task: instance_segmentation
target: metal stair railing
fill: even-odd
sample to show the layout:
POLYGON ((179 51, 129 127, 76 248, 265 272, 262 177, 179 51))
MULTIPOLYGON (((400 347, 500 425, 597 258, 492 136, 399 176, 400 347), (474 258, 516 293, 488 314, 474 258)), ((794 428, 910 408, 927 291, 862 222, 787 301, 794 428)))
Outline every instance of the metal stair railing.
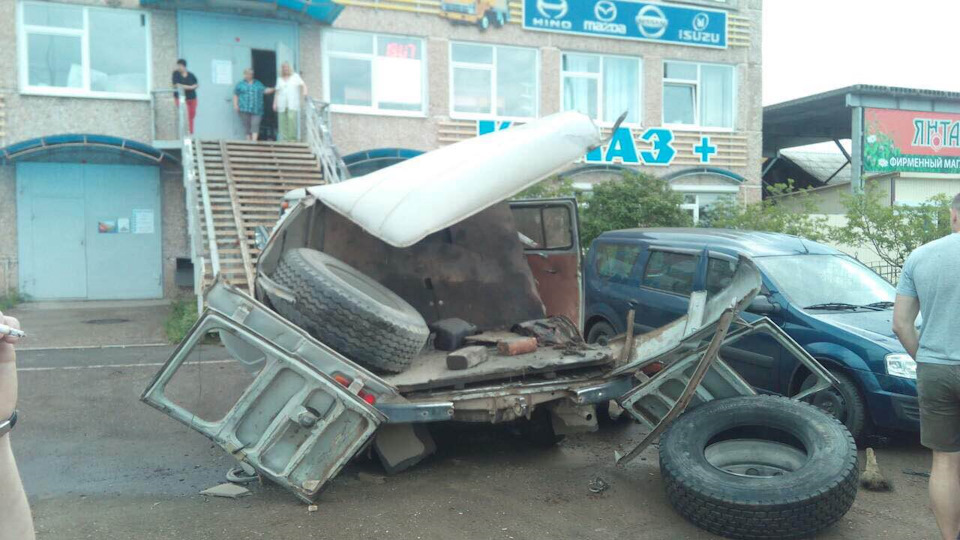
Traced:
POLYGON ((177 89, 178 105, 177 109, 178 135, 182 142, 181 161, 183 172, 183 184, 185 192, 185 203, 188 221, 188 234, 190 242, 190 250, 194 273, 194 291, 197 297, 198 314, 203 309, 203 282, 205 273, 206 261, 202 251, 202 235, 200 227, 199 206, 196 196, 198 184, 201 190, 211 268, 214 278, 220 273, 220 265, 204 168, 202 152, 199 141, 195 141, 188 129, 186 101, 183 89, 177 89))
POLYGON ((333 143, 330 131, 329 108, 328 103, 318 101, 308 97, 306 101, 305 113, 306 141, 317 158, 320 167, 323 173, 324 180, 328 183, 337 183, 349 178, 349 174, 341 156, 333 143))

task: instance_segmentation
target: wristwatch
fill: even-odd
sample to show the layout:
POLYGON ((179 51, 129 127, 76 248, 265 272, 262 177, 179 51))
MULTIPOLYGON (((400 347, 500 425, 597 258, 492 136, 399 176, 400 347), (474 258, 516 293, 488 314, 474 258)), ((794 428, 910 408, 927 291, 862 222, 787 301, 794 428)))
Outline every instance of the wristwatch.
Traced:
POLYGON ((17 422, 17 412, 15 409, 11 416, 6 420, 0 423, 0 437, 4 436, 13 429, 17 422))

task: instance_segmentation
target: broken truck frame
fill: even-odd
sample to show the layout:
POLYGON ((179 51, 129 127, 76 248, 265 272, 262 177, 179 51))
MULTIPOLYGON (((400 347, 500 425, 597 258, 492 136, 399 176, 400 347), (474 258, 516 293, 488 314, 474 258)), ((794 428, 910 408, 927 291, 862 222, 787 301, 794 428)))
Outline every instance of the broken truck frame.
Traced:
POLYGON ((502 422, 529 417, 538 406, 585 408, 615 399, 629 414, 652 430, 640 444, 615 457, 621 466, 640 454, 689 404, 697 405, 715 399, 756 393, 721 357, 720 349, 758 331, 771 335, 817 377, 817 384, 792 397, 797 400, 835 384, 833 376, 772 322, 764 318, 750 324, 737 316, 759 291, 760 277, 752 261, 742 258, 731 285, 708 300, 706 291, 694 291, 687 315, 657 330, 637 336, 635 345, 622 357, 626 336, 606 345, 609 354, 627 361, 600 375, 564 377, 554 381, 491 383, 482 387, 405 396, 377 376, 351 362, 286 321, 256 299, 220 281, 207 294, 208 307, 192 331, 143 393, 142 400, 210 438, 239 460, 247 462, 265 476, 286 487, 306 501, 312 501, 323 484, 368 444, 382 425, 411 426, 422 423, 456 420, 502 422), (220 421, 205 421, 164 394, 167 385, 194 348, 212 331, 218 332, 238 362, 259 366, 259 374, 220 421), (280 385, 278 379, 284 371, 294 372, 303 382, 271 418, 252 420, 280 385), (380 397, 373 407, 359 397, 361 390, 376 392, 380 397), (647 376, 647 367, 660 363, 664 369, 647 376), (346 387, 336 381, 337 374, 353 381, 346 387), (233 340, 238 338, 253 349, 239 348, 233 340), (333 437, 343 442, 333 448, 327 443, 333 437), (323 394, 325 399, 313 404, 311 397, 323 394), (302 434, 291 438, 291 428, 302 434), (253 359, 246 351, 258 350, 253 359))
MULTIPOLYGON (((270 279, 283 252, 300 248, 324 250, 333 242, 347 255, 367 256, 366 267, 375 273, 391 253, 408 262, 406 269, 422 281, 423 265, 434 264, 434 283, 456 286, 471 269, 456 265, 454 276, 443 275, 447 254, 471 254, 513 267, 513 282, 497 281, 480 291, 504 293, 510 284, 525 304, 524 314, 563 315, 563 310, 547 314, 545 299, 533 287, 535 281, 505 200, 568 165, 602 143, 600 129, 584 114, 566 112, 449 146, 350 181, 308 188, 294 209, 284 216, 259 257, 254 297, 218 279, 206 296, 207 310, 141 395, 141 400, 208 437, 238 459, 308 502, 359 452, 372 447, 390 472, 403 470, 434 450, 421 424, 444 421, 503 422, 532 418, 537 409, 546 409, 556 433, 596 430, 596 405, 614 400, 652 431, 640 444, 616 456, 621 466, 637 455, 687 406, 727 397, 756 393, 722 358, 723 347, 756 332, 768 333, 818 378, 816 384, 793 397, 800 398, 838 383, 832 375, 768 319, 747 323, 738 316, 760 291, 761 279, 755 263, 741 256, 728 286, 708 296, 705 284, 709 251, 701 251, 687 315, 646 334, 624 336, 602 345, 586 345, 579 335, 569 337, 553 355, 589 357, 579 367, 541 377, 518 364, 511 373, 469 385, 409 387, 404 391, 323 343, 269 307, 277 301, 296 303, 296 295, 270 279), (255 375, 220 418, 203 418, 166 392, 176 373, 211 333, 217 334, 227 354, 255 375), (456 243, 457 235, 473 238, 468 249, 456 243), (426 257, 412 265, 413 252, 426 257)), ((520 302, 508 297, 502 305, 484 305, 490 328, 513 325, 526 319, 505 321, 499 312, 520 302)), ((573 239, 567 263, 575 267, 570 278, 579 281, 579 252, 573 239)), ((423 305, 434 308, 442 299, 431 295, 423 305)), ((582 315, 582 296, 575 297, 582 315)), ((576 233, 575 218, 569 232, 576 233)))

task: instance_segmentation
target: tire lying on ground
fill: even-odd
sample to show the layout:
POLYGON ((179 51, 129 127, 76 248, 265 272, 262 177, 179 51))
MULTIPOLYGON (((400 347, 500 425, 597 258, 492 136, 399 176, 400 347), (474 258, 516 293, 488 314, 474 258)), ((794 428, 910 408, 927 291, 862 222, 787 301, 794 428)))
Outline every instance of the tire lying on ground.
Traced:
POLYGON ((857 491, 859 473, 856 450, 852 436, 842 424, 830 415, 811 405, 776 396, 746 396, 708 402, 680 416, 669 426, 660 439, 660 467, 669 500, 675 510, 698 526, 718 535, 740 539, 785 538, 808 538, 837 521, 852 507, 857 491))
POLYGON ((358 362, 374 369, 392 372, 402 372, 423 347, 429 335, 428 327, 420 314, 403 299, 379 283, 339 260, 316 250, 301 248, 285 252, 272 279, 292 291, 296 299, 295 304, 276 298, 270 298, 275 308, 283 316, 338 352, 358 362))

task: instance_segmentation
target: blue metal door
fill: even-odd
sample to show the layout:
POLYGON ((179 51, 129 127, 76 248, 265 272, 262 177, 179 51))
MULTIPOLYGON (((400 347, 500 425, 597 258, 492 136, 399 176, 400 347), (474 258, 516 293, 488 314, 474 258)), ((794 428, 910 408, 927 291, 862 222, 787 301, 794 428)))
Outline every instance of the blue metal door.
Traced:
POLYGON ((81 299, 87 297, 86 256, 84 228, 84 187, 80 168, 74 165, 53 163, 22 163, 17 166, 17 209, 20 278, 19 287, 22 293, 36 299, 81 299))
POLYGON ((133 299, 162 297, 161 214, 159 171, 156 167, 144 166, 25 162, 17 165, 18 233, 21 292, 35 299, 133 299))
MULTIPOLYGON (((232 103, 234 85, 242 78, 243 70, 252 66, 252 49, 278 51, 278 61, 281 53, 288 56, 295 70, 297 65, 295 52, 299 49, 298 27, 292 22, 185 11, 180 10, 178 14, 178 29, 180 56, 188 61, 188 68, 198 79, 198 109, 195 128, 196 135, 201 138, 224 139, 243 139, 243 130, 238 116, 234 111, 232 103)), ((260 79, 265 86, 273 87, 277 81, 260 79)))
POLYGON ((159 169, 155 167, 124 165, 81 165, 84 179, 86 216, 85 229, 87 252, 87 298, 92 299, 133 299, 162 297, 162 282, 159 169))

